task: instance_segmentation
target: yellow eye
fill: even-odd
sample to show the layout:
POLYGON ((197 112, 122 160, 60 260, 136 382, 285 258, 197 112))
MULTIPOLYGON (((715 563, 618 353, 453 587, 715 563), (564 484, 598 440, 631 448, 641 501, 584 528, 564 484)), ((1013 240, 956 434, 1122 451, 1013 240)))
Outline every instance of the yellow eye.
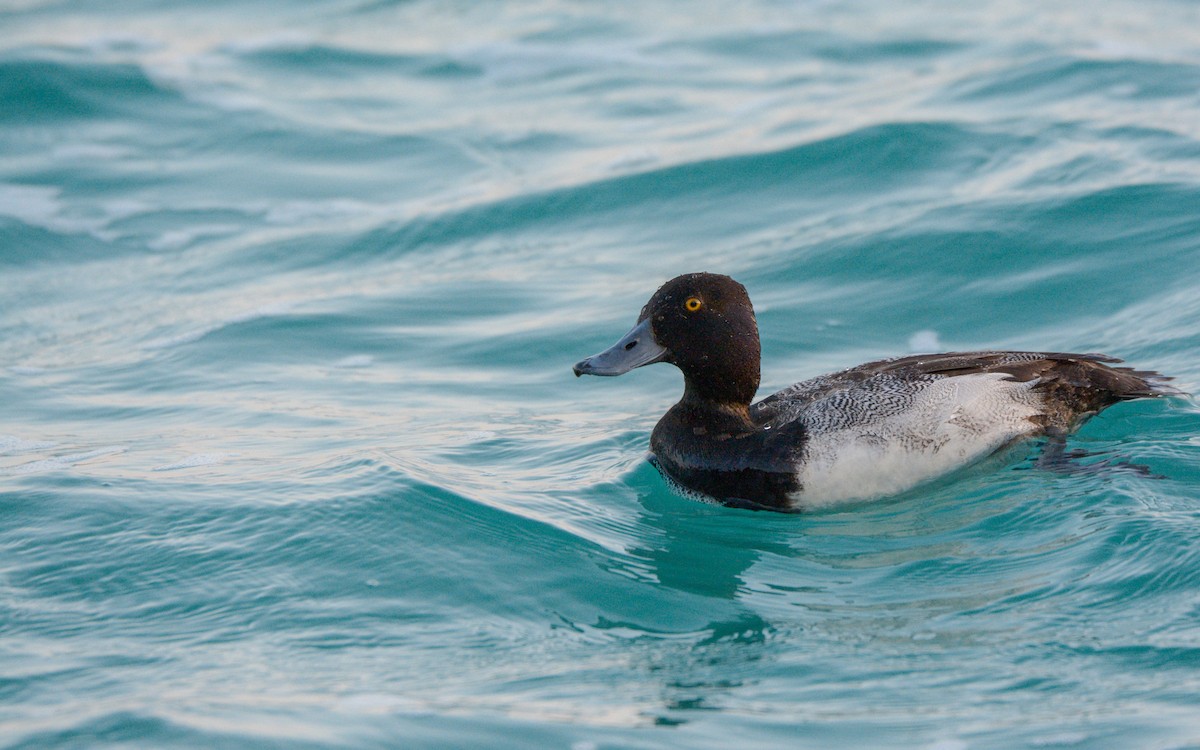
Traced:
POLYGON ((687 311, 692 312, 696 312, 701 309, 703 303, 698 297, 689 297, 684 304, 687 311))

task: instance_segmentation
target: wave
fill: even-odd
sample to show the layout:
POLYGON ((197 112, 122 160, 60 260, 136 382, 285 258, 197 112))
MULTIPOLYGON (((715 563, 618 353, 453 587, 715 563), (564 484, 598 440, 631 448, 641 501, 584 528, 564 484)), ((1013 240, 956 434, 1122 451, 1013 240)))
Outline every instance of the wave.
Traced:
POLYGON ((139 65, 128 63, 108 63, 91 60, 78 61, 46 59, 43 52, 16 52, 9 50, 0 59, 0 97, 6 104, 0 111, 0 123, 11 125, 61 122, 77 119, 90 120, 132 117, 153 110, 161 117, 163 107, 178 107, 182 101, 178 95, 155 84, 139 65))

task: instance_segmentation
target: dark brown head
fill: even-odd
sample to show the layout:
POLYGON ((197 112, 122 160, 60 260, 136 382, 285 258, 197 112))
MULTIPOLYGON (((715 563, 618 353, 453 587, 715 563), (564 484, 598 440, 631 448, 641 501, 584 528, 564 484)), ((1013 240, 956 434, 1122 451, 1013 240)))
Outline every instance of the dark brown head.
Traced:
POLYGON ((615 376, 644 365, 662 361, 673 363, 684 373, 686 386, 685 398, 695 398, 722 403, 748 405, 753 398, 760 381, 760 346, 756 322, 749 296, 742 285, 727 276, 708 273, 694 273, 676 277, 662 286, 645 305, 635 327, 608 350, 580 362, 574 366, 575 375, 615 376))

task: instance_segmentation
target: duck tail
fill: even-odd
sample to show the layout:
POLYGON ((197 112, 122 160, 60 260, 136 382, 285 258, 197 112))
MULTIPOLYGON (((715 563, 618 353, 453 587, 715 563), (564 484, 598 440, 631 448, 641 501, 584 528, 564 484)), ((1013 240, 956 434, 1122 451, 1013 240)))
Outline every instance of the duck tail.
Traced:
POLYGON ((1039 353, 1040 362, 1029 364, 1037 370, 1035 389, 1045 397, 1044 410, 1039 420, 1048 432, 1070 432, 1096 413, 1117 402, 1146 398, 1159 398, 1186 394, 1169 384, 1170 378, 1155 371, 1115 366, 1123 360, 1103 354, 1039 353))
POLYGON ((1156 398, 1188 395, 1169 383, 1173 378, 1152 370, 1143 370, 1130 367, 1116 367, 1112 365, 1122 363, 1121 359, 1097 353, 1088 354, 1058 355, 1092 365, 1084 365, 1085 376, 1088 384, 1109 394, 1113 400, 1120 401, 1144 398, 1156 398))

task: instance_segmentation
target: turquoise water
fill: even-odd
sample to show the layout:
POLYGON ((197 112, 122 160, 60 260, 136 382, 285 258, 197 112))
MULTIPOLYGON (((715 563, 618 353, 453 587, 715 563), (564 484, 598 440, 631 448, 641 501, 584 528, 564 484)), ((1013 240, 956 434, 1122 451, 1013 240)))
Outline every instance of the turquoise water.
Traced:
POLYGON ((911 350, 993 348, 1106 351, 1200 389, 1200 6, 1190 2, 819 2, 485 3, 372 1, 198 3, 20 0, 0 8, 0 737, 4 748, 933 748, 1200 748, 1200 413, 1190 400, 1122 403, 1087 424, 1072 446, 1138 461, 1164 478, 1032 472, 1027 451, 897 499, 801 517, 710 507, 671 494, 643 457, 652 425, 680 393, 679 372, 661 365, 614 380, 573 378, 571 364, 617 340, 658 283, 687 270, 725 271, 749 287, 763 332, 764 394, 803 378, 911 350))

